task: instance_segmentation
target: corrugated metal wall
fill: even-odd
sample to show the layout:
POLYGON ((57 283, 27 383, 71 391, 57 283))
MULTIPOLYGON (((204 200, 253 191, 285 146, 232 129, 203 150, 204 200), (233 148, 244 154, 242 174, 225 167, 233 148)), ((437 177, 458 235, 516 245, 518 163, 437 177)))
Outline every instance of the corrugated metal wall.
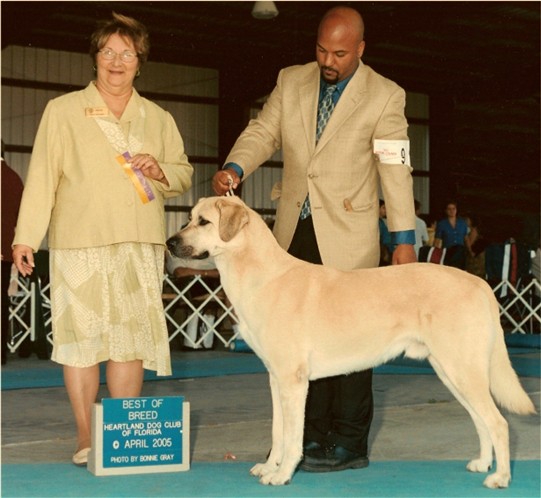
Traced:
MULTIPOLYGON (((65 90, 51 90, 48 85, 35 85, 36 82, 48 84, 71 85, 84 88, 93 77, 91 57, 83 54, 24 47, 9 46, 2 51, 2 77, 20 82, 8 85, 3 84, 1 93, 2 139, 6 144, 26 148, 19 152, 6 152, 7 163, 25 179, 30 157, 30 151, 44 108, 49 100, 62 94, 65 90)), ((168 200, 168 205, 185 208, 193 206, 200 197, 212 195, 211 179, 218 166, 218 87, 219 75, 217 70, 148 62, 143 68, 135 84, 138 91, 166 94, 170 97, 160 101, 159 95, 154 101, 173 115, 184 141, 188 157, 206 158, 205 162, 193 163, 195 170, 192 189, 183 196, 168 200), (181 97, 202 97, 207 99, 204 103, 190 101, 181 97), (179 101, 171 100, 170 95, 179 95, 179 101)), ((415 121, 410 124, 411 156, 414 169, 421 172, 429 172, 428 97, 417 94, 408 94, 406 114, 415 121)), ((253 208, 275 209, 276 205, 271 199, 272 188, 281 178, 281 169, 274 167, 263 167, 249 177, 243 185, 243 199, 253 208)), ((424 213, 429 211, 429 179, 428 175, 414 177, 414 195, 422 204, 424 213)), ((168 234, 175 232, 188 219, 185 212, 172 211, 166 213, 168 234)), ((281 162, 281 154, 277 153, 271 160, 281 162)), ((251 117, 255 116, 259 110, 252 108, 251 117)))
MULTIPOLYGON (((2 123, 2 139, 8 145, 31 147, 44 109, 48 101, 65 92, 36 88, 32 88, 34 82, 81 86, 86 86, 94 77, 91 58, 87 55, 25 47, 10 46, 2 50, 2 77, 24 81, 29 87, 2 85, 1 103, 2 123)), ((218 104, 196 103, 155 99, 155 103, 166 109, 173 115, 184 141, 188 156, 202 156, 210 159, 206 164, 193 163, 195 170, 192 189, 184 195, 167 201, 170 206, 192 206, 199 197, 211 195, 210 180, 217 168, 218 142, 218 104)), ((134 83, 138 91, 193 97, 218 98, 218 74, 216 70, 149 62, 142 68, 141 76, 134 83)), ((25 180, 30 157, 30 152, 7 152, 5 156, 9 165, 25 180)), ((168 233, 173 233, 187 220, 187 214, 180 212, 167 212, 168 233)))

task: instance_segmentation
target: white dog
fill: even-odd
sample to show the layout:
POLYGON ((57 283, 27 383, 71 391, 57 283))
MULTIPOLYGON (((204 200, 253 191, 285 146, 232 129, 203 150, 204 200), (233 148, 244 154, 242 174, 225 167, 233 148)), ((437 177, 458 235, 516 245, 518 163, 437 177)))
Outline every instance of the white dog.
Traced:
POLYGON ((492 465, 494 448, 497 470, 483 481, 488 488, 506 488, 510 480, 510 465, 508 425, 496 406, 492 396, 509 411, 520 414, 535 414, 534 405, 523 389, 510 363, 499 319, 498 305, 490 286, 481 279, 454 268, 426 263, 420 263, 346 272, 298 260, 282 249, 261 217, 236 197, 213 197, 200 200, 192 211, 190 224, 167 241, 170 252, 179 257, 201 259, 213 256, 225 291, 235 310, 243 337, 269 370, 273 407, 272 449, 266 462, 254 466, 251 471, 264 484, 282 485, 289 482, 302 456, 304 410, 309 380, 344 374, 377 366, 403 353, 409 358, 428 359, 442 381, 471 415, 480 439, 480 456, 468 463, 467 470, 486 473, 492 465))

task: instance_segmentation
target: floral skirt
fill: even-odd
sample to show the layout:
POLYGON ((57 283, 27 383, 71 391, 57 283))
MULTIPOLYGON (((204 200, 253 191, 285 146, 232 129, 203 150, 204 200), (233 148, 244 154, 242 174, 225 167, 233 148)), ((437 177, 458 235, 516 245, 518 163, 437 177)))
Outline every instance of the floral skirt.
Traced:
POLYGON ((121 243, 108 246, 80 249, 54 249, 50 251, 53 346, 52 360, 60 364, 77 367, 88 367, 107 360, 119 362, 142 360, 144 369, 155 370, 158 375, 171 375, 171 366, 168 334, 162 300, 162 292, 164 268, 164 247, 160 245, 139 243, 121 243))

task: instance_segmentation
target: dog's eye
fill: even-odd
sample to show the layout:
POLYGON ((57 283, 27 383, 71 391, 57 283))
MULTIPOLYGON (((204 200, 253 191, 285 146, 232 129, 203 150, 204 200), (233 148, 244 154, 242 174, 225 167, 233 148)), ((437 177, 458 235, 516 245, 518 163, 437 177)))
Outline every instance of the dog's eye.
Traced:
POLYGON ((204 226, 210 223, 209 221, 201 217, 200 216, 198 223, 199 226, 204 226))

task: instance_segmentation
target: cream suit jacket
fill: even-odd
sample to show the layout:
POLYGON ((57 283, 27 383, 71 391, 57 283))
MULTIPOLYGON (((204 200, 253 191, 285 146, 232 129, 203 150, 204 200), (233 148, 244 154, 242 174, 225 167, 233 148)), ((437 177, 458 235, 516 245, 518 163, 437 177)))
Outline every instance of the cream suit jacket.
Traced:
MULTIPOLYGON (((134 90, 126 108, 119 121, 126 129, 144 114, 143 140, 141 152, 150 154, 155 157, 169 182, 169 186, 153 180, 147 180, 156 198, 143 205, 130 179, 116 159, 119 154, 113 147, 87 110, 92 109, 107 109, 106 105, 94 84, 90 83, 84 90, 73 92, 51 100, 46 107, 37 132, 22 199, 14 243, 27 245, 37 250, 49 229, 48 247, 54 249, 88 248, 124 242, 141 242, 165 244, 165 226, 164 199, 181 194, 190 188, 193 170, 184 151, 183 142, 172 116, 154 103, 142 97, 134 90)), ((105 119, 116 123, 116 119, 110 112, 105 119)))
POLYGON ((379 183, 386 203, 389 231, 415 230, 415 220, 411 168, 409 164, 382 164, 373 153, 374 139, 407 140, 407 122, 404 114, 405 92, 393 82, 383 77, 361 62, 357 70, 343 92, 317 145, 315 136, 320 79, 318 64, 314 62, 306 65, 289 67, 280 72, 276 86, 257 118, 252 120, 238 139, 226 160, 241 165, 247 177, 281 147, 284 161, 281 195, 277 209, 274 233, 281 246, 287 249, 291 243, 304 199, 309 192, 314 226, 323 264, 345 270, 378 266, 379 259, 379 183))

